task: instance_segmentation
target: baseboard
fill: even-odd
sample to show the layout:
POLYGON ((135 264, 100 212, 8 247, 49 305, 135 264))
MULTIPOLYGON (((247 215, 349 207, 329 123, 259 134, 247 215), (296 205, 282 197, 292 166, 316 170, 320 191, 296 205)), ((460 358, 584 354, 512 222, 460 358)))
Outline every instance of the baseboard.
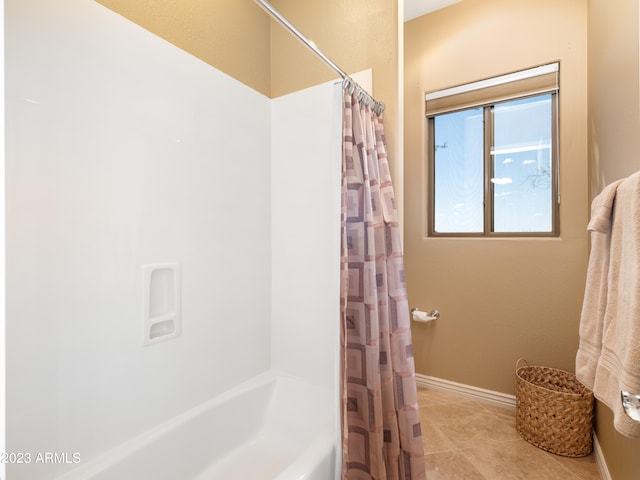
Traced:
POLYGON ((595 432, 593 434, 593 454, 602 480, 613 480, 610 474, 601 448, 595 432))
MULTIPOLYGON (((465 396, 471 399, 483 401, 495 404, 504 407, 515 408, 516 403, 515 396, 460 383, 420 374, 415 375, 417 385, 423 387, 441 391, 450 392, 465 396)), ((593 438, 593 454, 602 480, 612 480, 601 448, 594 431, 593 438)))
POLYGON ((479 400, 498 405, 504 407, 515 408, 516 403, 515 396, 460 383, 420 374, 415 374, 417 386, 420 386, 437 390, 451 392, 468 397, 475 400, 479 400))

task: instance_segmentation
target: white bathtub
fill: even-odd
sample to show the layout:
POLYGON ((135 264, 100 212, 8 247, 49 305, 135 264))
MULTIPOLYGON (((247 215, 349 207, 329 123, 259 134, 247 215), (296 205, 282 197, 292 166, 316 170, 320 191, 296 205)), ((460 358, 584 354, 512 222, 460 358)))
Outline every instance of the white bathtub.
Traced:
POLYGON ((228 392, 173 419, 62 476, 58 480, 329 480, 334 479, 337 453, 336 418, 336 401, 330 390, 293 378, 269 373, 255 378, 228 392))

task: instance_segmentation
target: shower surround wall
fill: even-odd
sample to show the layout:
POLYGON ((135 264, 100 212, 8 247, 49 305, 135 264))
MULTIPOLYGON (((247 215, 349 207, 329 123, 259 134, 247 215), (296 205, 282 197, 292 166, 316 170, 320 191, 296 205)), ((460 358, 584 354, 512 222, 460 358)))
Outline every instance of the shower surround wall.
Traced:
MULTIPOLYGON (((277 124, 297 110, 295 97, 271 100, 90 0, 5 0, 6 67, 7 293, 7 452, 66 453, 70 463, 36 463, 7 466, 10 480, 51 479, 74 467, 74 452, 84 461, 272 367, 311 378, 327 386, 334 385, 335 345, 332 311, 338 308, 337 239, 323 231, 335 221, 333 208, 339 208, 339 185, 326 185, 336 174, 329 165, 307 163, 336 148, 330 137, 335 126, 326 123, 327 132, 312 135, 316 144, 299 144, 292 150, 281 142, 288 128, 305 132, 305 122, 277 124), (182 332, 178 338, 142 347, 142 264, 180 262, 182 275, 182 332)), ((334 98, 333 85, 324 85, 319 98, 334 98)), ((299 93, 306 101, 314 95, 311 90, 299 93)), ((333 119, 333 110, 319 115, 323 119, 333 119)))
MULTIPOLYGON (((341 85, 330 82, 274 99, 272 105, 272 190, 271 194, 272 260, 272 367, 322 384, 333 389, 337 380, 335 367, 338 363, 339 343, 340 257, 341 113, 341 85)), ((353 77, 363 85, 370 83, 371 70, 353 77)))

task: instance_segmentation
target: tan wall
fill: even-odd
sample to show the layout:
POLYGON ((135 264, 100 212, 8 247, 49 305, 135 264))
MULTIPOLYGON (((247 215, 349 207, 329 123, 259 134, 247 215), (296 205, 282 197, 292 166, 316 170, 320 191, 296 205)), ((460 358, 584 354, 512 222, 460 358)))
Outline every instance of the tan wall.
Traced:
POLYGON ((605 405, 598 401, 596 408, 596 424, 595 429, 597 438, 606 461, 607 467, 612 480, 637 480, 640 476, 640 459, 638 453, 640 450, 640 439, 634 439, 622 436, 613 427, 613 415, 610 409, 605 405))
POLYGON ((514 369, 517 358, 523 357, 534 363, 573 371, 577 346, 579 317, 584 290, 587 254, 586 224, 588 219, 586 41, 587 3, 583 0, 466 0, 405 24, 405 252, 405 264, 410 307, 441 310, 441 318, 434 323, 413 325, 414 349, 418 373, 507 393, 514 393, 514 369), (426 238, 426 192, 424 93, 545 63, 560 61, 560 185, 562 200, 560 211, 561 238, 516 239, 426 238))
POLYGON ((615 3, 616 8, 611 8, 611 2, 604 0, 589 0, 588 40, 589 44, 588 59, 589 64, 588 75, 589 92, 588 96, 589 112, 589 147, 591 190, 591 197, 597 195, 605 185, 640 170, 640 134, 639 47, 639 9, 637 0, 620 0, 615 3))
MULTIPOLYGON (((320 50, 349 75, 372 67, 373 73, 373 92, 376 99, 385 104, 385 131, 391 164, 396 163, 398 128, 398 6, 396 1, 384 0, 273 0, 272 4, 299 30, 316 44, 320 50)), ((271 35, 272 55, 271 72, 272 98, 336 78, 336 74, 281 27, 274 25, 271 35)))
MULTIPOLYGON (((588 71, 589 145, 591 196, 597 195, 606 184, 640 170, 640 133, 639 34, 639 9, 637 0, 621 0, 616 3, 616 8, 612 9, 610 0, 589 0, 588 33, 589 51, 588 55, 589 67, 588 71)), ((597 403, 596 432, 613 480, 636 480, 640 475, 640 439, 629 439, 617 433, 612 425, 612 414, 604 404, 597 403)))
POLYGON ((177 2, 173 0, 96 0, 98 2, 213 66, 263 94, 269 96, 271 91, 270 76, 270 48, 269 44, 270 24, 268 16, 250 0, 214 0, 210 1, 184 0, 177 2))

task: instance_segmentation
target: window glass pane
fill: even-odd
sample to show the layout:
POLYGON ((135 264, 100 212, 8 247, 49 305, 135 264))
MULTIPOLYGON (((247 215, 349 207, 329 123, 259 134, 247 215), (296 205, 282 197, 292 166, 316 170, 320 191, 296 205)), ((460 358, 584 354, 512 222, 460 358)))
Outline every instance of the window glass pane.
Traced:
POLYGON ((439 115, 434 118, 434 140, 435 144, 434 161, 435 192, 434 229, 438 233, 472 233, 483 232, 483 111, 481 107, 462 111, 439 115))
POLYGON ((493 109, 494 144, 491 151, 493 172, 491 180, 493 191, 494 209, 493 232, 552 232, 552 170, 551 166, 552 124, 551 95, 547 94, 498 104, 493 109))

